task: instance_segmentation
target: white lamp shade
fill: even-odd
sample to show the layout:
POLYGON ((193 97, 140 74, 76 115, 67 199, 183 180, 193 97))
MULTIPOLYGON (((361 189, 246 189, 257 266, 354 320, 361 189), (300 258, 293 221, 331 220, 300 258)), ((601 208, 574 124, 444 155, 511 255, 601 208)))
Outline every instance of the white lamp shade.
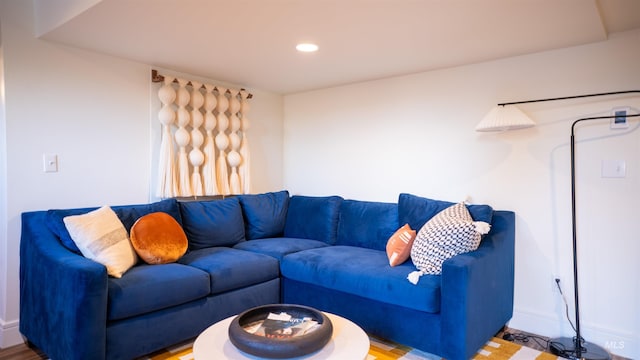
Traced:
POLYGON ((475 130, 480 132, 501 131, 521 129, 535 126, 535 123, 523 112, 515 106, 511 105, 498 105, 489 112, 476 127, 475 130))

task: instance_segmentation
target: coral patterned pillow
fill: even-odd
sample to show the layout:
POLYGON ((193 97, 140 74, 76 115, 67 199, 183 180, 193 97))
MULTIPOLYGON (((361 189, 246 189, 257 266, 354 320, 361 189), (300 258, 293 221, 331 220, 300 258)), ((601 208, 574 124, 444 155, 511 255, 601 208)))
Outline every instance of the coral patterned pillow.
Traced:
POLYGON ((386 246, 386 251, 389 261, 390 266, 396 266, 405 262, 410 256, 412 245, 416 236, 416 231, 410 228, 409 224, 406 224, 398 229, 389 239, 386 246))
POLYGON ((411 258, 418 270, 409 274, 408 280, 414 284, 419 281, 419 277, 425 274, 441 274, 443 261, 460 254, 476 250, 480 243, 482 235, 488 233, 491 226, 486 222, 474 221, 464 203, 458 203, 443 210, 428 221, 418 232, 411 251, 411 258))
POLYGON ((182 228, 174 218, 168 214, 163 212, 155 212, 140 217, 134 224, 131 229, 130 236, 132 245, 139 257, 149 264, 162 264, 174 262, 184 255, 188 246, 188 241, 185 233, 182 228))

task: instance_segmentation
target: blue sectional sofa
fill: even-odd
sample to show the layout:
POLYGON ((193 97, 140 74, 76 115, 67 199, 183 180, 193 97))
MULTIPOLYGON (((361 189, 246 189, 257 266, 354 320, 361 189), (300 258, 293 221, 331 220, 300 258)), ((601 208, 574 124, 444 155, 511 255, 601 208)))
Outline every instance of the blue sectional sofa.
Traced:
POLYGON ((104 266, 82 256, 70 238, 62 220, 66 216, 86 213, 96 208, 39 211, 23 213, 22 220, 20 283, 21 298, 20 329, 25 338, 53 359, 131 359, 194 337, 214 322, 258 305, 283 302, 308 305, 349 318, 369 333, 451 359, 468 359, 512 317, 513 301, 515 217, 511 211, 494 211, 488 206, 468 206, 473 219, 489 222, 492 227, 476 251, 456 256, 444 262, 442 275, 424 275, 416 286, 406 279, 415 268, 411 261, 390 268, 385 249, 387 240, 405 222, 417 231, 430 217, 452 204, 401 193, 397 203, 387 203, 346 200, 337 196, 320 197, 290 196, 287 191, 230 197, 220 200, 179 202, 173 199, 142 205, 112 207, 127 230, 143 215, 159 211, 168 213, 182 226, 189 241, 189 251, 175 263, 150 265, 140 262, 119 278, 109 277, 104 266))

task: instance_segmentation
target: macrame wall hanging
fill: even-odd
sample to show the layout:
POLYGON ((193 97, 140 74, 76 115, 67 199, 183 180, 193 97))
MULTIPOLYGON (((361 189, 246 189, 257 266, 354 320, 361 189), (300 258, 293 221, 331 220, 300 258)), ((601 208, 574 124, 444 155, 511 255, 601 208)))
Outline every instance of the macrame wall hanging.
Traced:
POLYGON ((162 132, 159 155, 157 196, 163 198, 245 194, 250 192, 250 168, 249 145, 247 135, 249 124, 247 114, 250 108, 248 100, 253 96, 243 90, 232 89, 158 74, 156 70, 152 70, 152 82, 163 82, 158 91, 158 98, 162 104, 158 114, 158 119, 162 126, 162 132))

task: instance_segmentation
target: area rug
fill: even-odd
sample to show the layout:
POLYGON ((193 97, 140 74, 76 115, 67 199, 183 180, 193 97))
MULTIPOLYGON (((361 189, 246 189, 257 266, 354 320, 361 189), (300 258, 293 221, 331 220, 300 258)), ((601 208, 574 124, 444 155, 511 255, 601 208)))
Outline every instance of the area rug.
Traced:
MULTIPOLYGON (((474 356, 473 360, 554 360, 559 358, 551 354, 532 349, 521 345, 494 337, 474 356)), ((370 336, 370 347, 367 360, 442 360, 442 358, 416 349, 385 340, 370 336)), ((152 354, 151 356, 138 359, 139 360, 194 360, 192 350, 193 342, 189 341, 163 351, 152 354)))

